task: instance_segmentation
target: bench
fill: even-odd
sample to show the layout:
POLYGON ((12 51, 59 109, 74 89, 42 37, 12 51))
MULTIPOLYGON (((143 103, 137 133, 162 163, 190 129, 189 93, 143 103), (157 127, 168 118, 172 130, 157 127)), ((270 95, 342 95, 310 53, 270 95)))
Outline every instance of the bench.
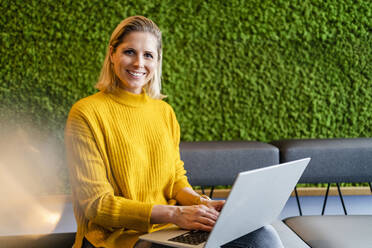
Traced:
MULTIPOLYGON (((351 139, 317 139, 283 140, 270 143, 280 149, 280 162, 286 162, 305 157, 311 157, 312 159, 300 180, 300 183, 327 183, 328 185, 324 198, 323 207, 322 212, 317 216, 300 216, 288 218, 283 221, 308 244, 314 248, 319 247, 336 248, 357 247, 372 247, 372 215, 363 216, 361 215, 348 215, 347 210, 340 187, 340 183, 363 183, 368 182, 372 193, 371 180, 372 182, 372 139, 368 138, 355 138, 351 139), (337 216, 323 216, 325 210, 328 197, 329 187, 331 183, 335 183, 338 189, 340 200, 342 204, 345 215, 337 216)), ((299 210, 301 214, 301 209, 299 204, 299 210)))
POLYGON ((0 247, 5 248, 61 248, 72 247, 75 239, 75 232, 69 233, 55 233, 40 235, 28 235, 6 236, 0 236, 0 247))
MULTIPOLYGON (((213 196, 213 187, 220 185, 232 185, 235 178, 239 172, 263 167, 306 157, 312 157, 311 161, 300 180, 301 183, 335 183, 339 186, 340 182, 372 182, 372 139, 356 139, 294 140, 286 140, 276 141, 269 144, 253 141, 188 142, 181 142, 180 149, 190 183, 194 186, 201 186, 202 190, 206 187, 212 187, 211 196, 213 196)), ((283 243, 286 248, 333 247, 372 247, 372 216, 353 216, 347 215, 347 207, 344 203, 344 216, 322 216, 327 200, 327 194, 325 194, 322 213, 317 216, 298 216, 276 221, 272 225, 277 231, 283 243)), ((8 248, 19 247, 70 247, 74 239, 74 233, 55 233, 57 234, 38 235, 10 236, 0 237, 0 246, 8 248)), ((342 201, 342 193, 339 197, 342 201)), ((301 214, 301 205, 299 209, 301 214)))
MULTIPOLYGON (((272 145, 260 142, 252 141, 225 141, 221 142, 182 142, 180 146, 181 158, 185 164, 184 166, 187 171, 187 175, 192 186, 201 186, 203 191, 206 186, 212 187, 211 194, 211 198, 213 195, 213 187, 220 185, 232 185, 236 176, 240 172, 260 168, 279 163, 279 149, 272 145)), ((309 248, 306 244, 279 219, 272 224, 277 231, 283 243, 284 247, 289 248, 309 248)))

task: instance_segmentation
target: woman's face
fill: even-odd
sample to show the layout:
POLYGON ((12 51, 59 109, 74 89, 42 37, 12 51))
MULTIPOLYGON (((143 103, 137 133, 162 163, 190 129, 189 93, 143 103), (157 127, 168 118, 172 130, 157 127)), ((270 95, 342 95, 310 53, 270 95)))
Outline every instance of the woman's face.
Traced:
POLYGON ((158 64, 157 42, 156 38, 153 34, 146 32, 132 32, 125 36, 122 43, 113 52, 113 47, 110 47, 110 57, 113 64, 114 71, 116 75, 120 80, 119 86, 125 90, 135 94, 140 94, 143 88, 153 76, 158 64))

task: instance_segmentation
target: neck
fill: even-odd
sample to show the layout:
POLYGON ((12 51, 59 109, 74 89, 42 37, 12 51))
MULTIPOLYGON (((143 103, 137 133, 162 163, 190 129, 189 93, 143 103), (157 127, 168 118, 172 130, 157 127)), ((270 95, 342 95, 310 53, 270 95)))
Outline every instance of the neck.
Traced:
POLYGON ((109 92, 110 97, 114 99, 115 101, 120 103, 126 105, 134 107, 140 107, 145 105, 149 102, 149 98, 143 88, 141 92, 135 93, 128 91, 128 90, 117 87, 110 94, 109 92))
POLYGON ((131 89, 126 87, 121 84, 119 84, 119 88, 125 91, 130 92, 130 93, 139 95, 140 94, 144 91, 143 88, 141 88, 131 89))

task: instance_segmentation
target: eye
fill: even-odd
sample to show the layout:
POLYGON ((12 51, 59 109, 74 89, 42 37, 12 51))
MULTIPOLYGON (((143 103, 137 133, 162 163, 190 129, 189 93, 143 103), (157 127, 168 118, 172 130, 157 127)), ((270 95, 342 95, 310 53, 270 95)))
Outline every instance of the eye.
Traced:
POLYGON ((144 54, 145 58, 151 58, 152 60, 153 56, 152 53, 146 53, 144 54))
POLYGON ((131 55, 135 54, 135 51, 132 49, 127 49, 126 51, 125 49, 123 53, 127 55, 131 55))

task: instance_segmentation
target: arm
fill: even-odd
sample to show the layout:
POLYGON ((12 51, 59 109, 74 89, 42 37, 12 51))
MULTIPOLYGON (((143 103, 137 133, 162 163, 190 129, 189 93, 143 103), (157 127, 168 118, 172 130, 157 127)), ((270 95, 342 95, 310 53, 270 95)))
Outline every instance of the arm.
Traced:
POLYGON ((186 176, 186 171, 183 166, 184 164, 180 157, 179 145, 180 141, 180 128, 174 112, 171 108, 171 116, 170 121, 172 129, 172 133, 175 151, 176 156, 175 167, 176 167, 175 180, 172 197, 177 200, 177 202, 181 205, 187 206, 192 205, 198 205, 202 204, 215 209, 215 210, 220 211, 222 208, 225 201, 213 201, 208 198, 206 199, 202 197, 192 189, 191 185, 190 185, 186 176))
POLYGON ((212 200, 208 197, 202 197, 191 188, 186 187, 181 190, 180 190, 176 196, 176 198, 177 202, 181 205, 193 205, 197 204, 199 205, 201 204, 214 209, 219 212, 221 211, 223 206, 225 202, 225 200, 212 200))
POLYGON ((198 229, 206 231, 211 231, 219 214, 218 212, 222 209, 224 201, 213 201, 202 198, 193 190, 188 182, 182 160, 180 158, 179 146, 180 140, 180 128, 173 110, 171 108, 171 116, 170 120, 176 156, 175 167, 176 167, 175 180, 172 197, 182 206, 173 206, 155 205, 152 210, 150 221, 153 223, 172 223, 186 229, 198 229))
POLYGON ((153 204, 139 202, 115 195, 113 186, 109 182, 107 170, 104 160, 103 151, 99 150, 97 138, 93 134, 90 128, 91 123, 87 121, 82 113, 78 110, 73 108, 70 113, 65 132, 65 140, 67 157, 70 175, 71 186, 74 193, 74 202, 77 206, 77 208, 85 218, 94 222, 108 229, 123 227, 146 232, 150 227, 150 217, 153 204))
POLYGON ((186 206, 177 206, 155 205, 152 210, 151 217, 151 223, 171 223, 175 224, 184 229, 198 230, 211 231, 218 217, 220 211, 225 201, 216 201, 210 200, 203 198, 198 194, 191 188, 186 187, 181 190, 177 193, 176 199, 180 204, 186 206))
POLYGON ((182 206, 159 205, 155 205, 152 210, 151 217, 151 223, 172 223, 184 229, 194 230, 198 230, 211 231, 216 221, 218 216, 218 212, 214 209, 208 207, 204 205, 182 206))

